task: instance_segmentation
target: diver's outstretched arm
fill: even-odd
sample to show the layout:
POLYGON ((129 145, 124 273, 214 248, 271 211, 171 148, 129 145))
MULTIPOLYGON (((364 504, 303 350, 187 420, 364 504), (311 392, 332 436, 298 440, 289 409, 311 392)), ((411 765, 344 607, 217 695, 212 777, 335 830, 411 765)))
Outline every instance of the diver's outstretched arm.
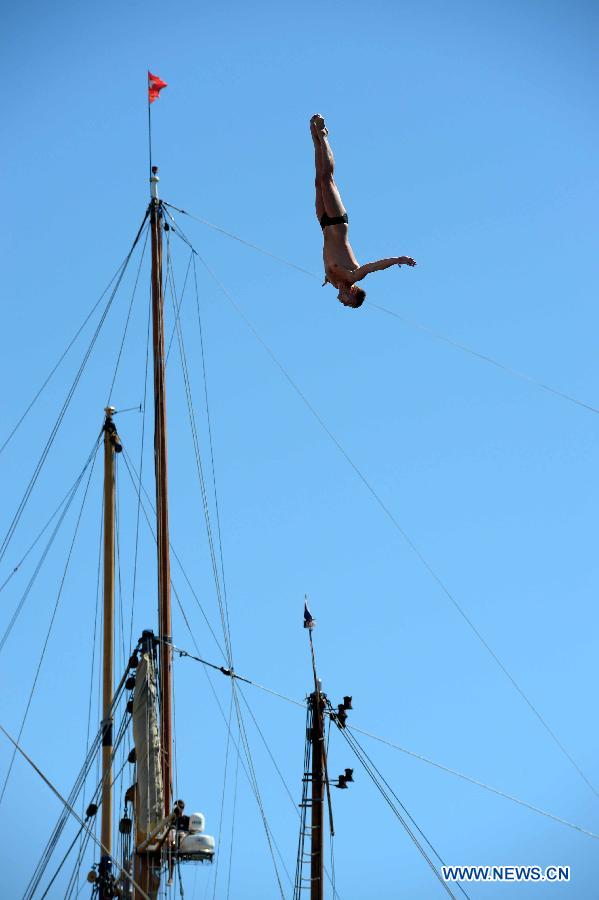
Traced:
POLYGON ((352 284, 363 279, 367 275, 373 272, 383 270, 396 265, 407 265, 412 267, 416 265, 416 261, 410 257, 404 256, 399 257, 387 258, 365 264, 361 266, 350 274, 349 282, 352 284))

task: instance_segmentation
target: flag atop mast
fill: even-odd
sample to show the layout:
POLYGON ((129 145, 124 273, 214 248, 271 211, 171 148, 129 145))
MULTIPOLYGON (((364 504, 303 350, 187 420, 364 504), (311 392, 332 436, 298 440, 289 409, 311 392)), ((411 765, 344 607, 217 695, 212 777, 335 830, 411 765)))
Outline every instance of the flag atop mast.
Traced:
POLYGON ((308 599, 305 595, 304 606, 304 627, 311 630, 316 626, 316 621, 313 617, 309 608, 308 603, 308 599))
POLYGON ((153 74, 148 69, 148 100, 151 105, 159 96, 161 90, 169 85, 159 77, 153 74))

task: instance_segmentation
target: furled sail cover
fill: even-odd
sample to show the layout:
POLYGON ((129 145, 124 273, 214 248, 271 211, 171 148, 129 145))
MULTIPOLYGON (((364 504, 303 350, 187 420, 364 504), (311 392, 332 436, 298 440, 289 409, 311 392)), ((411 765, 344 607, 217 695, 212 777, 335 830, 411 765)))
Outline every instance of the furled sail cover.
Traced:
POLYGON ((157 692, 154 665, 150 654, 145 653, 141 656, 136 672, 136 680, 133 705, 133 730, 137 764, 136 807, 136 842, 138 847, 159 823, 164 815, 164 803, 161 764, 161 753, 157 709, 157 692))

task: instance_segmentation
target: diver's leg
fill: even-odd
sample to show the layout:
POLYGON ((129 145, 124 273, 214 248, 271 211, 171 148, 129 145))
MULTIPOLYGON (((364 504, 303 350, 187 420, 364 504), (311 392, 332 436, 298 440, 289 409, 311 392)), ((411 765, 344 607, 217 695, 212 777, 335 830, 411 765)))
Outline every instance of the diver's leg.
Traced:
POLYGON ((315 204, 316 210, 316 215, 319 223, 325 211, 324 201, 322 195, 322 180, 324 167, 323 160, 323 155, 320 141, 315 128, 314 117, 310 122, 310 128, 315 150, 315 182, 316 200, 315 204))
POLYGON ((316 115, 311 119, 311 127, 319 142, 321 151, 320 186, 325 210, 328 216, 332 217, 344 215, 346 211, 340 196, 338 188, 334 179, 334 171, 335 165, 333 153, 328 140, 328 133, 322 116, 316 115))

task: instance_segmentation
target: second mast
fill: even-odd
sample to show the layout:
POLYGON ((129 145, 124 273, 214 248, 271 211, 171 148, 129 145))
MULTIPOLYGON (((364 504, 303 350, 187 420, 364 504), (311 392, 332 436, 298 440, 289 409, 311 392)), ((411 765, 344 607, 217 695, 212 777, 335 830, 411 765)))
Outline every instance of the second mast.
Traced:
POLYGON ((164 317, 162 226, 163 220, 162 206, 157 193, 158 178, 157 167, 152 167, 150 220, 152 261, 152 310, 153 334, 154 403, 155 417, 154 446, 156 491, 158 582, 158 606, 161 714, 160 719, 164 805, 165 816, 171 812, 172 758, 172 676, 170 568, 168 499, 167 443, 164 317))

